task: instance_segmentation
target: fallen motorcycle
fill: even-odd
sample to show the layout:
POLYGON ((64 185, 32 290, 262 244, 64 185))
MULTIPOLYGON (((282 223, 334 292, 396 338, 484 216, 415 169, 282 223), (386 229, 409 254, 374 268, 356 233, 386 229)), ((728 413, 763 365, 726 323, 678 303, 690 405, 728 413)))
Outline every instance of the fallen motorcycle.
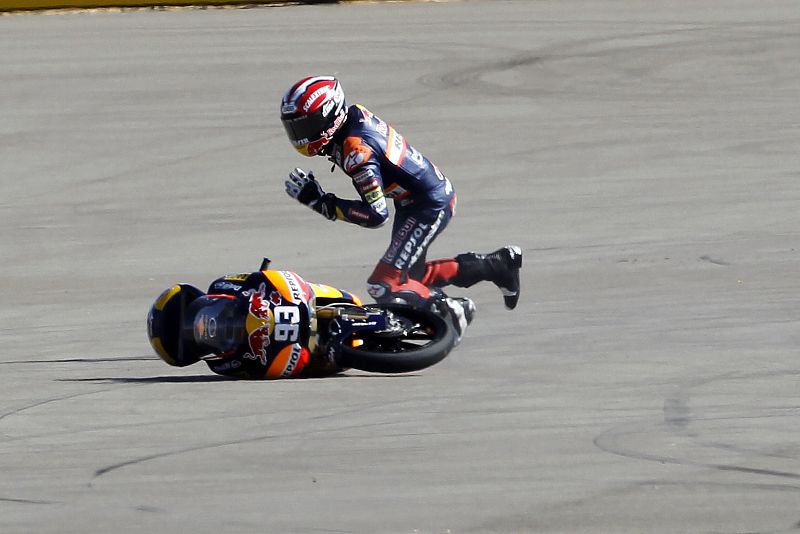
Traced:
POLYGON ((168 364, 181 367, 204 360, 215 373, 238 378, 267 379, 326 376, 351 368, 376 373, 400 373, 416 371, 433 365, 445 358, 455 345, 457 336, 449 315, 435 307, 415 308, 401 303, 379 304, 363 304, 356 295, 330 286, 307 282, 295 272, 269 269, 269 260, 265 258, 259 271, 225 276, 213 281, 206 293, 188 284, 178 284, 167 289, 156 299, 147 317, 149 339, 156 353, 168 364))

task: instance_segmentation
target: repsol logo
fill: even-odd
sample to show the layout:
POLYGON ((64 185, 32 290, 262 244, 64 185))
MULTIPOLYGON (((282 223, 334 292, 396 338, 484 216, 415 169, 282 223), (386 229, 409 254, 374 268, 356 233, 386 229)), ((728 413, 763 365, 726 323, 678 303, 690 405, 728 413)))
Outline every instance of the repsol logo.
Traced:
POLYGON ((302 350, 300 346, 296 344, 292 348, 292 352, 288 363, 281 375, 281 378, 286 378, 290 376, 296 368, 300 358, 302 350))
POLYGON ((385 255, 385 260, 393 261, 402 245, 403 241, 416 223, 416 219, 410 216, 407 220, 396 234, 389 249, 385 255))
POLYGON ((281 273, 286 281, 292 297, 292 301, 296 303, 302 301, 302 293, 298 282, 294 276, 290 272, 286 271, 282 271, 281 273))
POLYGON ((425 224, 421 224, 415 228, 404 244, 397 259, 394 263, 394 267, 401 270, 406 267, 414 255, 414 253, 424 236, 429 225, 425 224))

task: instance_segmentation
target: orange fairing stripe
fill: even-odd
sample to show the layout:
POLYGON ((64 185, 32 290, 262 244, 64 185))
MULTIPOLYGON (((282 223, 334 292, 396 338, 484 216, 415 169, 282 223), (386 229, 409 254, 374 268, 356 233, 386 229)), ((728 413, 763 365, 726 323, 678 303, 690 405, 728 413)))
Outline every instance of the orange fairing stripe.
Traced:
POLYGON ((273 271, 262 271, 263 273, 281 295, 285 299, 292 303, 291 292, 285 279, 278 271, 273 271))
POLYGON ((302 347, 298 344, 293 344, 283 348, 274 359, 267 370, 266 377, 269 379, 289 378, 298 376, 302 370, 308 363, 310 359, 310 355, 308 349, 302 347))
POLYGON ((298 304, 301 302, 306 302, 310 296, 310 288, 307 282, 294 272, 286 271, 276 271, 268 270, 262 272, 286 301, 298 304), (290 285, 291 279, 296 283, 296 289, 298 290, 297 299, 293 298, 292 289, 290 285))

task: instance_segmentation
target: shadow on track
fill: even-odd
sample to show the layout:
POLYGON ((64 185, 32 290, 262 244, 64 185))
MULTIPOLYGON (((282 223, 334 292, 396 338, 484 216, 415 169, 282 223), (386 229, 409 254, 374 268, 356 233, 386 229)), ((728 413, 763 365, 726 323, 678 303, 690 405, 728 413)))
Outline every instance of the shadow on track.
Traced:
POLYGON ((138 356, 136 357, 121 357, 115 358, 111 357, 105 358, 66 358, 47 360, 49 359, 16 360, 0 361, 0 365, 25 364, 42 364, 65 363, 102 363, 132 361, 157 361, 159 358, 155 356, 138 356))
POLYGON ((57 379, 57 381, 68 382, 101 382, 124 383, 174 383, 205 382, 233 381, 237 379, 219 375, 192 375, 188 376, 164 376, 142 377, 105 377, 89 378, 67 379, 57 379))
MULTIPOLYGON (((67 382, 119 383, 124 384, 174 383, 198 383, 238 381, 251 383, 254 382, 265 382, 263 383, 276 382, 273 380, 252 380, 240 379, 219 375, 190 375, 188 376, 163 376, 141 377, 103 377, 70 379, 66 378, 56 379, 56 381, 67 382)), ((314 377, 300 378, 292 381, 303 382, 317 380, 342 379, 389 378, 409 377, 420 376, 420 374, 408 373, 406 374, 393 374, 389 375, 379 374, 361 374, 355 375, 339 374, 323 377, 314 377)))

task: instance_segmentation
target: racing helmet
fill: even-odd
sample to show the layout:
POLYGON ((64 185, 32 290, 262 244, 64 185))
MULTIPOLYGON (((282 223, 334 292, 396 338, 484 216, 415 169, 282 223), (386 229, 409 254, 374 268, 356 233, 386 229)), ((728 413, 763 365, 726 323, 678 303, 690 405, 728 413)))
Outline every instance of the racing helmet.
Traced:
POLYGON ((316 156, 330 140, 346 119, 347 107, 343 90, 338 80, 329 76, 307 77, 297 82, 289 88, 283 97, 281 105, 281 119, 289 139, 297 151, 306 156, 316 156))
POLYGON ((199 288, 186 284, 177 284, 163 291, 153 304, 147 316, 147 329, 150 342, 153 348, 162 360, 171 365, 181 367, 196 363, 202 356, 209 354, 211 350, 200 345, 193 340, 193 336, 186 336, 185 331, 190 319, 187 314, 187 310, 190 305, 205 295, 199 288))

